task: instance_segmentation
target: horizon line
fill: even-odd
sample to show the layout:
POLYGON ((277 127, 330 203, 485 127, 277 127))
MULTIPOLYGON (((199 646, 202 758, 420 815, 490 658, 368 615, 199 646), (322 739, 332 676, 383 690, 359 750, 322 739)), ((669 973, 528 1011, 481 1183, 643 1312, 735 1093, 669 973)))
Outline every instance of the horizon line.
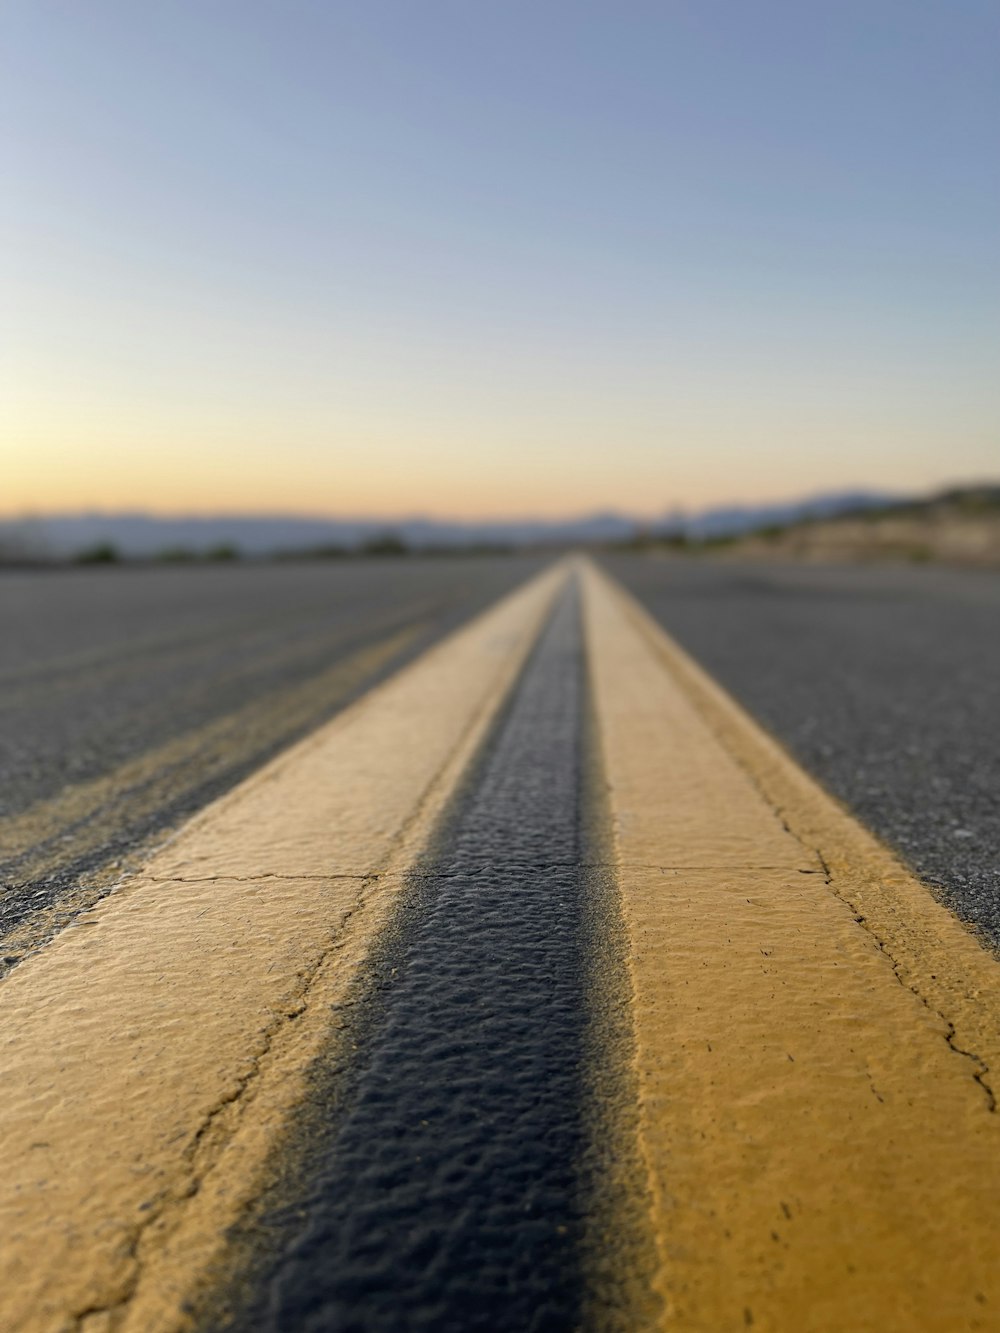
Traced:
POLYGON ((380 524, 421 522, 438 524, 477 525, 523 523, 564 523, 599 517, 616 517, 638 522, 660 519, 666 516, 694 515, 719 510, 755 508, 802 503, 823 499, 856 496, 901 500, 932 496, 952 490, 1000 484, 1000 481, 979 480, 949 483, 929 490, 895 489, 858 485, 808 491, 756 500, 731 498, 700 505, 676 504, 641 513, 622 507, 608 507, 543 514, 503 513, 487 516, 463 516, 422 511, 409 511, 394 514, 251 509, 161 510, 154 507, 104 508, 98 505, 44 510, 0 511, 0 522, 24 522, 84 518, 135 518, 168 521, 202 521, 253 520, 380 524))

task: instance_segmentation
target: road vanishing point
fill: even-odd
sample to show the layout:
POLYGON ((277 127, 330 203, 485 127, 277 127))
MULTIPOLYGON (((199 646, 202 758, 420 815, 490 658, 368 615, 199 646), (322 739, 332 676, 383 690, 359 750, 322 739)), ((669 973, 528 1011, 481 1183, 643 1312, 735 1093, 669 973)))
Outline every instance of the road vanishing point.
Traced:
POLYGON ((991 1071, 1000 1070, 1000 988, 995 727, 1000 596, 994 578, 932 570, 812 571, 620 558, 606 560, 374 561, 331 567, 17 575, 0 595, 51 610, 0 662, 7 740, 0 753, 8 793, 0 817, 0 1044, 0 1328, 5 1333, 209 1333, 213 1330, 676 1330, 680 1333, 950 1333, 1000 1329, 1000 1125, 991 1071), (906 693, 961 668, 963 684, 917 729, 906 693))

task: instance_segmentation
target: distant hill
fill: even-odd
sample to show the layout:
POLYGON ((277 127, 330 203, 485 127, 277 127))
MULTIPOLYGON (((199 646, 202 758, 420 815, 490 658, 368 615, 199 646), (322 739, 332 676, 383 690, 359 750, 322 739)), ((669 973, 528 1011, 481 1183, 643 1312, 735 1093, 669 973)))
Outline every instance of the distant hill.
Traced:
POLYGON ((818 495, 796 500, 755 505, 715 507, 692 515, 678 513, 667 515, 656 523, 645 525, 644 531, 651 536, 683 536, 696 541, 738 537, 771 526, 786 526, 793 523, 837 516, 848 513, 859 513, 907 502, 909 498, 882 492, 852 490, 818 495))
POLYGON ((64 559, 107 542, 124 557, 141 559, 185 551, 201 553, 227 545, 252 558, 280 553, 341 548, 351 552, 390 536, 413 551, 494 546, 517 548, 541 545, 587 544, 628 539, 636 530, 636 521, 624 515, 602 514, 558 522, 531 520, 483 523, 448 522, 416 517, 397 520, 259 516, 162 517, 145 514, 87 513, 47 515, 0 523, 0 548, 44 558, 64 559))
POLYGON ((729 548, 734 556, 824 561, 932 561, 993 568, 1000 566, 1000 484, 984 483, 951 488, 929 497, 767 527, 745 535, 729 548))
POLYGON ((203 553, 229 546, 250 557, 333 548, 355 551, 389 536, 413 551, 478 547, 558 547, 626 542, 642 534, 661 536, 682 534, 694 539, 742 535, 769 525, 785 525, 807 518, 823 518, 893 504, 897 498, 882 493, 850 491, 767 505, 713 508, 694 515, 669 513, 651 522, 611 511, 562 520, 518 520, 466 523, 412 517, 399 520, 274 516, 270 515, 161 517, 142 513, 101 513, 53 514, 0 522, 0 556, 64 560, 107 543, 125 558, 149 559, 168 553, 203 553))

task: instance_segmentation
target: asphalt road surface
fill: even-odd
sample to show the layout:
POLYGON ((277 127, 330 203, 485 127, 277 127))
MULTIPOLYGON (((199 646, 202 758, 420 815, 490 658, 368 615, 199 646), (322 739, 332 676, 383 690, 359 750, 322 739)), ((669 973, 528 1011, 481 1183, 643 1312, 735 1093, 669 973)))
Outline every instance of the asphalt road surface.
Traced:
MULTIPOLYGON (((11 935, 33 916, 43 938, 85 906, 158 835, 228 788, 274 753, 527 576, 540 562, 524 558, 273 566, 9 573, 0 578, 0 870, 0 947, 13 963, 35 935, 11 935)), ((836 795, 903 856, 961 917, 1000 944, 1000 579, 995 574, 924 567, 822 567, 614 557, 604 562, 659 621, 836 795)))
POLYGON ((525 558, 375 560, 306 564, 17 572, 0 573, 0 949, 0 970, 15 965, 26 949, 51 935, 98 898, 156 839, 437 639, 525 579, 542 562, 525 558))
POLYGON ((396 669, 541 564, 515 559, 18 576, 3 586, 25 631, 6 652, 6 955, 13 973, 0 987, 4 1080, 0 1111, 0 1324, 28 1333, 87 1323, 220 1330, 537 1330, 774 1327, 916 1328, 932 1333, 982 1329, 1000 1301, 997 1091, 1000 1000, 998 961, 711 689, 634 610, 622 584, 766 727, 996 943, 998 581, 939 569, 832 569, 623 557, 607 560, 617 586, 580 561, 550 570, 403 673, 396 669), (384 688, 155 851, 166 830, 392 672, 384 688), (142 860, 121 893, 107 891, 142 860))
POLYGON ((603 562, 673 636, 867 826, 893 846, 957 914, 1000 946, 1000 577, 995 572, 968 572, 929 566, 825 566, 746 564, 678 558, 616 557, 603 562))
POLYGON ((244 1329, 399 1329, 402 1309, 409 1327, 445 1330, 569 1330, 579 1326, 582 1291, 580 1249, 588 1202, 583 1177, 587 1000, 596 887, 581 869, 584 666, 575 589, 563 595, 461 807, 453 816, 431 863, 414 881, 406 922, 390 951, 395 966, 381 1002, 368 1003, 367 1039, 358 1042, 356 1087, 319 1141, 311 1142, 308 1180, 291 1235, 276 1245, 273 1234, 253 1257, 250 1297, 233 1322, 244 1329))

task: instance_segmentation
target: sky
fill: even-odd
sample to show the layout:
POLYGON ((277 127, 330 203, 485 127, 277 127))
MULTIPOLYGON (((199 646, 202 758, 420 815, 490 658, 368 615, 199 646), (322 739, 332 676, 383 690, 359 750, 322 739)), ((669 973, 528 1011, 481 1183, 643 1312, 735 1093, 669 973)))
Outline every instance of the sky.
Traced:
POLYGON ((357 515, 554 516, 615 508, 642 515, 857 487, 907 491, 1000 476, 1000 9, 995 0, 310 0, 4 0, 0 38, 0 292, 0 515, 90 509, 183 513, 266 512, 357 515))

